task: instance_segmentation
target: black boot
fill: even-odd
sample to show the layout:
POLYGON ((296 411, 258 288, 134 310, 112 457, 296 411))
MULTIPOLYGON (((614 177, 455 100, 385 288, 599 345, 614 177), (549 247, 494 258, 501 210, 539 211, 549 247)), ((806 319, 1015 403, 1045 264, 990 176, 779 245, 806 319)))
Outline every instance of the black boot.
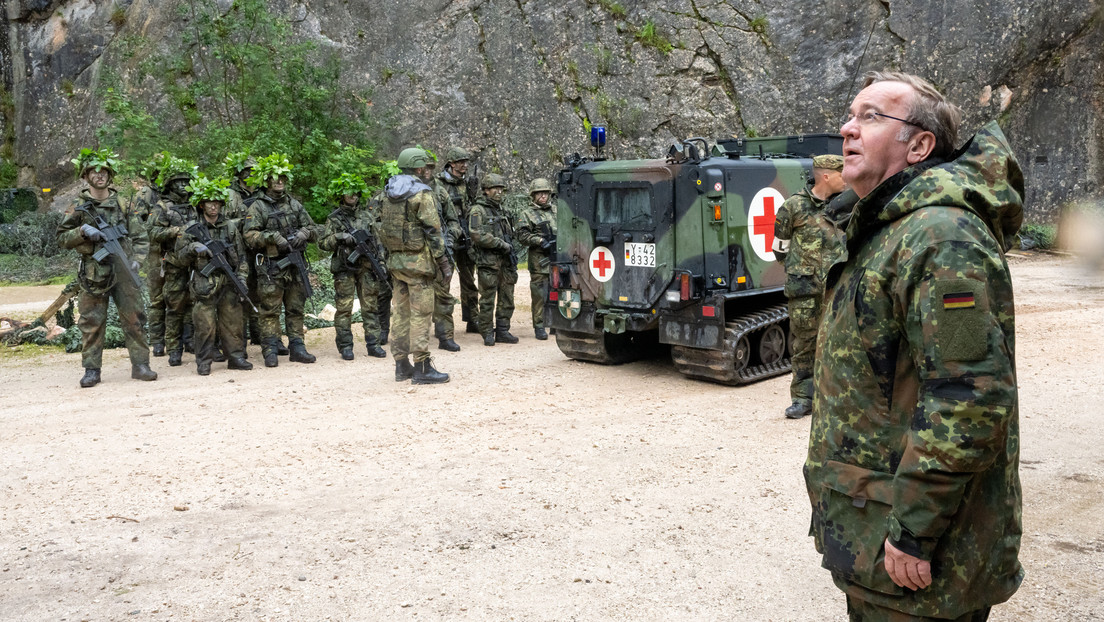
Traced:
POLYGON ((223 351, 220 347, 216 347, 213 353, 212 360, 214 362, 226 362, 227 358, 223 351))
POLYGON ((462 316, 461 320, 464 322, 468 322, 472 320, 471 319, 470 308, 467 306, 462 304, 462 316))
POLYGON ((273 368, 278 366, 278 358, 277 353, 275 351, 264 354, 264 365, 267 367, 273 368))
POLYGON ((415 363, 412 380, 412 384, 434 384, 445 383, 449 381, 449 375, 438 371, 433 367, 430 359, 415 363))
POLYGON ((182 365, 182 350, 175 350, 168 353, 168 364, 173 367, 182 365))
POLYGON ((811 412, 811 403, 795 401, 792 405, 785 410, 785 414, 786 418, 794 419, 798 419, 810 414, 811 412))
POLYGON ((298 341, 294 341, 289 344, 290 355, 288 361, 302 363, 313 363, 316 361, 316 357, 308 352, 302 342, 298 341))
POLYGON ((396 360, 395 380, 398 382, 409 380, 413 377, 415 369, 411 364, 408 357, 404 357, 404 358, 396 360))
POLYGON ((234 370, 253 370, 253 364, 243 357, 241 358, 230 356, 228 361, 227 368, 234 370))
POLYGON ((198 375, 205 376, 210 375, 211 367, 211 361, 197 361, 197 371, 198 375))
POLYGON ((165 343, 154 343, 152 346, 152 353, 154 357, 161 357, 166 355, 165 343))
POLYGON ((92 368, 87 368, 79 383, 82 388, 89 388, 94 386, 101 381, 100 369, 92 368))
POLYGON ((483 335, 483 344, 486 346, 495 346, 495 338, 493 333, 487 333, 483 335))
POLYGON ((339 349, 340 356, 344 360, 354 360, 354 354, 351 346, 347 346, 339 349))
POLYGON ((520 340, 508 331, 508 329, 501 328, 496 330, 494 337, 495 343, 517 344, 520 340))
POLYGON ((277 351, 276 351, 278 355, 283 356, 289 355, 289 347, 285 346, 282 339, 279 339, 277 343, 277 351))
POLYGON ((538 327, 534 329, 536 340, 548 340, 548 334, 543 327, 538 327))
POLYGON ((157 373, 150 369, 149 365, 141 362, 140 364, 132 365, 132 379, 147 381, 155 381, 158 377, 157 373))
POLYGON ((476 322, 471 320, 467 321, 465 332, 470 333, 479 334, 480 331, 476 322))
POLYGON ((379 358, 385 358, 387 355, 385 351, 378 345, 374 344, 366 344, 367 354, 372 357, 379 358))
POLYGON ((389 340, 389 330, 385 329, 380 331, 380 338, 379 345, 387 345, 389 340))
POLYGON ((439 340, 439 349, 448 351, 453 352, 457 352, 461 349, 459 345, 451 338, 445 338, 439 340))

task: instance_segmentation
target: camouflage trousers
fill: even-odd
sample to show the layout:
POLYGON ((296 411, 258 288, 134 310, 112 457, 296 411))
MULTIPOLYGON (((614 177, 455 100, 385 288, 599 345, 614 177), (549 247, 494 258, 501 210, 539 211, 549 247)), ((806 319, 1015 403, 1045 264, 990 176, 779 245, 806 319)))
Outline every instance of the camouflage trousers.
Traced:
POLYGON ((378 321, 381 333, 389 333, 391 326, 391 320, 393 289, 392 285, 393 279, 385 283, 380 283, 377 306, 378 314, 378 321))
POLYGON ((116 284, 103 295, 93 293, 82 287, 78 300, 79 319, 77 323, 82 335, 82 364, 85 369, 100 369, 106 331, 109 300, 114 300, 132 365, 148 364, 150 359, 149 346, 144 326, 146 321, 141 292, 128 278, 118 279, 116 284))
POLYGON ((191 312, 192 302, 188 284, 191 270, 183 268, 164 262, 165 271, 164 282, 162 290, 165 308, 165 343, 167 352, 183 351, 183 336, 185 323, 191 324, 191 312))
POLYGON ((915 616, 848 596, 846 599, 849 622, 987 622, 991 608, 986 608, 969 612, 959 617, 951 619, 915 616))
POLYGON ((147 260, 147 283, 149 295, 148 320, 148 332, 150 342, 154 344, 165 344, 165 306, 163 294, 164 278, 161 272, 162 268, 162 261, 157 252, 151 252, 147 260))
POLYGON ((508 330, 514 309, 514 286, 518 279, 516 266, 503 265, 502 267, 480 266, 478 271, 479 294, 477 323, 481 333, 485 335, 497 330, 508 330))
POLYGON ((336 345, 339 350, 353 347, 353 338, 351 324, 354 298, 360 298, 363 332, 366 345, 378 345, 380 338, 380 326, 378 308, 380 286, 370 268, 359 272, 349 271, 334 273, 335 303, 336 311, 334 319, 336 345))
POLYGON ((289 345, 295 343, 302 344, 304 339, 305 292, 295 267, 266 274, 265 269, 259 267, 257 281, 259 319, 258 323, 262 341, 262 355, 275 353, 279 344, 281 332, 279 322, 281 308, 284 312, 284 332, 289 336, 289 345))
POLYGON ((548 272, 539 272, 530 270, 531 315, 534 329, 540 328, 544 328, 544 304, 547 299, 550 277, 548 272))
POLYGON ((458 276, 460 288, 460 300, 464 316, 464 321, 475 321, 478 307, 478 286, 476 280, 476 267, 468 250, 458 250, 455 254, 455 270, 458 276))
POLYGON ((794 402, 811 404, 813 397, 813 366, 815 358, 817 333, 820 319, 821 299, 813 295, 789 299, 788 308, 790 319, 790 344, 792 368, 792 376, 790 390, 791 398, 794 402))
POLYGON ((450 294, 450 282, 444 282, 439 273, 434 280, 434 294, 435 300, 433 317, 435 337, 439 340, 450 339, 454 338, 455 331, 453 317, 454 309, 457 299, 450 294))
POLYGON ((246 286, 248 290, 248 295, 250 299, 257 308, 256 310, 248 302, 242 302, 243 332, 243 340, 252 337, 259 342, 261 338, 259 327, 259 295, 257 289, 257 271, 253 262, 250 262, 248 275, 246 279, 246 286))
POLYGON ((396 272, 392 272, 392 279, 394 302, 394 324, 390 342, 393 357, 398 361, 413 353, 414 362, 429 360, 429 342, 434 305, 434 285, 432 277, 418 277, 396 272))
POLYGON ((193 315, 196 364, 204 362, 210 363, 213 359, 217 348, 221 344, 222 352, 231 357, 245 358, 244 337, 242 331, 242 306, 233 287, 224 283, 210 296, 200 297, 194 294, 193 315))

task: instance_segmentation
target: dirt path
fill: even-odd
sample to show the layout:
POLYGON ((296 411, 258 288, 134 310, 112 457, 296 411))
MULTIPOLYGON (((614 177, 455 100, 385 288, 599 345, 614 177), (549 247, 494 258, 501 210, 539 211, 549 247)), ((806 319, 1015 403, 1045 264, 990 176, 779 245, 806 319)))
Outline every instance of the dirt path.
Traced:
MULTIPOLYGON (((308 339, 320 362, 237 373, 218 368, 206 379, 195 375, 190 356, 176 369, 155 358, 160 381, 131 382, 122 349, 107 354, 102 386, 81 391, 79 355, 3 356, 0 364, 0 620, 843 620, 844 604, 806 537, 809 511, 801 473, 809 422, 784 420, 788 381, 782 377, 737 390, 688 380, 660 360, 609 368, 566 360, 553 345, 532 339, 524 277, 517 287, 516 346, 483 347, 476 335, 458 335, 462 353, 434 353, 439 368, 452 374, 452 383, 432 388, 394 383, 391 359, 338 360, 330 330, 313 331, 308 339)), ((1028 578, 1017 596, 993 612, 992 621, 1104 620, 1104 459, 1099 452, 1104 350, 1104 282, 1062 259, 1012 259, 1017 291, 1025 534, 1022 555, 1028 578)))

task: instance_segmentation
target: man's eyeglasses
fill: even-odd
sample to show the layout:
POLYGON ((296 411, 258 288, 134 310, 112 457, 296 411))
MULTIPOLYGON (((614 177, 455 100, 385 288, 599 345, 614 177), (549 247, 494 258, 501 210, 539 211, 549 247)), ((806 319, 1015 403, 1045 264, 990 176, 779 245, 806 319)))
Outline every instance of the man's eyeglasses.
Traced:
POLYGON ((924 127, 912 121, 886 114, 872 111, 868 111, 857 116, 849 113, 844 122, 844 126, 852 121, 856 121, 861 126, 867 126, 879 122, 878 117, 894 120, 916 127, 922 130, 927 131, 924 127))

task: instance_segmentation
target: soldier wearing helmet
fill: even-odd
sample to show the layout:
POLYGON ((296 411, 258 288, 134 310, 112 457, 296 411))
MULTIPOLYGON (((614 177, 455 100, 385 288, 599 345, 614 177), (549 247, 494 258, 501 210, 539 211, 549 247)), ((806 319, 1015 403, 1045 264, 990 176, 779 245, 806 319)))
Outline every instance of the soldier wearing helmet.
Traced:
POLYGON ((547 178, 537 178, 532 181, 529 189, 530 203, 520 215, 517 230, 517 237, 521 245, 528 247, 528 265, 530 276, 531 310, 535 336, 538 340, 547 340, 548 336, 543 320, 544 303, 547 298, 550 273, 550 260, 555 251, 556 237, 556 211, 551 199, 553 187, 547 178))
POLYGON ((387 268, 392 277, 394 305, 394 333, 391 340, 392 354, 396 362, 395 381, 411 380, 415 384, 433 384, 447 382, 450 376, 433 368, 428 348, 434 307, 434 281, 439 269, 445 281, 451 279, 452 269, 447 257, 437 206, 432 189, 423 182, 432 159, 422 148, 407 148, 400 153, 396 163, 402 172, 388 179, 380 205, 380 240, 388 252, 387 268), (412 366, 409 357, 412 353, 414 361, 412 366))
POLYGON ((478 333, 475 320, 478 298, 478 289, 475 279, 475 265, 471 251, 471 239, 468 226, 471 201, 466 188, 468 167, 471 157, 470 153, 461 147, 453 146, 447 150, 444 170, 437 175, 438 182, 446 191, 456 213, 460 230, 450 232, 456 269, 459 278, 462 321, 466 322, 466 332, 478 333))
POLYGON ((517 281, 517 258, 513 243, 514 237, 513 227, 501 203, 505 190, 505 180, 500 174, 490 173, 483 178, 481 185, 483 194, 472 207, 469 217, 469 229, 472 238, 473 254, 476 263, 479 289, 477 324, 486 346, 493 346, 497 343, 515 344, 519 339, 509 332, 511 319, 514 309, 514 286, 517 281))
POLYGON ((118 194, 111 184, 118 162, 116 155, 106 150, 84 149, 74 161, 78 174, 88 185, 66 213, 57 230, 58 242, 61 247, 75 250, 81 257, 78 278, 81 290, 78 302, 80 316, 78 324, 82 334, 82 362, 85 372, 80 381, 80 387, 89 388, 99 383, 109 300, 115 301, 132 366, 132 378, 147 381, 157 380, 157 374, 149 368, 150 352, 145 330, 145 317, 140 286, 131 279, 118 264, 119 258, 111 254, 99 262, 95 255, 104 248, 105 231, 97 226, 97 220, 115 230, 119 227, 125 228, 125 235, 118 240, 135 273, 148 252, 148 238, 141 219, 134 214, 123 210, 118 200, 118 194))
POLYGON ((163 190, 162 197, 150 219, 150 244, 160 257, 160 273, 164 279, 159 298, 151 290, 151 308, 156 309, 159 304, 164 304, 163 325, 155 316, 151 321, 151 330, 154 334, 154 355, 167 351, 170 366, 181 366, 183 350, 192 351, 192 303, 188 288, 190 266, 175 256, 175 246, 186 227, 197 219, 195 209, 189 202, 189 185, 195 176, 196 168, 192 163, 170 156, 165 162, 157 183, 163 190), (163 351, 159 339, 163 333, 163 351))
MULTIPOLYGON (((440 178, 433 175, 435 161, 431 161, 431 166, 426 168, 423 181, 433 189, 440 219, 446 248, 446 254, 454 273, 456 269, 456 241, 466 235, 460 224, 456 207, 453 203, 449 194, 448 187, 440 178)), ((455 331, 453 316, 454 309, 457 299, 450 294, 451 277, 447 282, 439 272, 435 284, 434 333, 439 342, 438 349, 455 352, 461 349, 454 339, 455 331)))
MULTIPOLYGON (((249 206, 263 194, 263 189, 250 185, 247 181, 257 163, 256 159, 245 152, 229 153, 224 162, 227 174, 231 177, 229 192, 229 198, 225 207, 225 216, 237 224, 241 233, 245 215, 249 206)), ((245 324, 243 334, 255 345, 262 345, 258 321, 258 311, 248 304, 243 302, 242 311, 245 324)), ((251 300, 258 300, 257 285, 257 276, 254 262, 250 261, 246 282, 251 300)), ((282 354, 288 354, 281 341, 278 348, 282 354)))

